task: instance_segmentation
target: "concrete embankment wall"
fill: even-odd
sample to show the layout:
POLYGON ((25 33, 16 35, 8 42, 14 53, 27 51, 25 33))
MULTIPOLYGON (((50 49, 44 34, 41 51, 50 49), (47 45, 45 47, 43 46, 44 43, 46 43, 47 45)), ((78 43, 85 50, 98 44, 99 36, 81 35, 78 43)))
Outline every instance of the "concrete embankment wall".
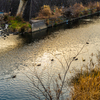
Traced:
POLYGON ((31 20, 32 30, 32 32, 39 31, 40 30, 48 28, 47 27, 46 23, 45 22, 47 21, 43 20, 31 20))
POLYGON ((31 20, 32 32, 40 31, 41 30, 45 29, 49 27, 51 27, 55 25, 63 24, 64 23, 68 24, 70 22, 76 21, 80 19, 88 18, 89 16, 89 18, 95 15, 99 15, 100 17, 100 11, 97 12, 92 14, 90 14, 86 15, 75 18, 72 18, 68 19, 61 16, 61 17, 55 19, 53 18, 45 20, 31 20))
POLYGON ((31 20, 32 32, 39 31, 45 29, 49 27, 53 27, 52 26, 61 24, 66 22, 68 20, 66 18, 60 17, 56 19, 53 18, 45 20, 31 20))

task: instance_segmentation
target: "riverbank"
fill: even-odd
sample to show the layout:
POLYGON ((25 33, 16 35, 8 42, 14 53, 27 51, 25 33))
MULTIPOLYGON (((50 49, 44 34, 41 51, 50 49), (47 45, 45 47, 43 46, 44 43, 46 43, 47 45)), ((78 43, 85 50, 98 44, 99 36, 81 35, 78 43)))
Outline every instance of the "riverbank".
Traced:
POLYGON ((58 25, 64 23, 68 24, 69 22, 78 21, 80 19, 81 19, 94 16, 95 15, 99 15, 100 13, 100 2, 97 2, 93 3, 91 2, 86 5, 81 4, 83 3, 77 3, 70 7, 63 7, 59 8, 56 6, 55 6, 52 8, 51 9, 49 5, 45 5, 42 7, 41 8, 40 12, 39 12, 37 17, 36 18, 32 18, 31 22, 30 20, 32 27, 32 32, 39 31, 45 29, 49 27, 54 27, 52 26, 58 25))
POLYGON ((10 32, 11 31, 17 33, 22 33, 20 34, 31 32, 42 31, 40 30, 46 29, 50 27, 56 26, 60 24, 67 23, 65 24, 69 24, 69 22, 78 21, 80 19, 81 19, 94 16, 95 15, 99 15, 100 13, 100 2, 95 2, 93 3, 91 2, 86 5, 81 4, 83 3, 77 3, 72 6, 68 7, 60 7, 60 8, 56 6, 54 6, 50 8, 50 6, 49 5, 45 5, 41 7, 40 12, 39 12, 37 17, 35 18, 30 19, 30 21, 29 22, 25 22, 22 18, 18 16, 14 17, 5 15, 4 18, 5 23, 8 23, 9 25, 10 32))
POLYGON ((72 78, 70 83, 72 86, 72 90, 70 92, 71 100, 76 100, 74 99, 79 100, 92 100, 92 99, 96 100, 100 100, 100 54, 97 55, 98 59, 97 57, 98 64, 95 64, 92 60, 91 58, 90 63, 89 65, 91 66, 86 65, 85 67, 84 65, 84 71, 82 67, 79 73, 78 73, 73 77, 72 78))

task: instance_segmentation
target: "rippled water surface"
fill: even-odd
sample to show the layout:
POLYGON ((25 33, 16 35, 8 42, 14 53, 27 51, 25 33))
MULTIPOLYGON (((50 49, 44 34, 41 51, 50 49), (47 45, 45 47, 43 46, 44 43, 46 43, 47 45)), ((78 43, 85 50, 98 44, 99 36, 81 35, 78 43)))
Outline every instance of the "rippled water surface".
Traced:
MULTIPOLYGON (((49 29, 45 32, 45 31, 38 33, 38 36, 34 33, 29 36, 29 35, 23 38, 21 36, 15 35, 11 35, 5 38, 1 37, 0 38, 0 100, 23 100, 36 99, 26 90, 31 90, 30 85, 33 86, 29 83, 31 82, 27 76, 25 75, 29 75, 29 77, 34 76, 34 74, 31 70, 37 70, 38 74, 42 77, 43 82, 46 84, 48 83, 48 76, 57 76, 60 72, 62 77, 64 72, 67 67, 66 66, 66 59, 69 63, 73 57, 78 53, 83 46, 84 46, 83 50, 81 52, 78 56, 78 60, 73 62, 70 68, 70 72, 73 69, 80 69, 83 64, 89 64, 90 59, 93 58, 93 60, 96 64, 96 55, 100 49, 100 19, 98 18, 96 19, 89 19, 89 22, 86 21, 88 20, 80 21, 80 23, 74 25, 70 24, 71 28, 67 28, 68 26, 67 25, 63 25, 49 29), (40 40, 36 41, 33 40, 37 38, 40 40), (17 77, 13 78, 12 78, 15 74, 16 76, 17 77), (85 62, 82 61, 82 59, 85 59, 85 62), (40 39, 40 37, 41 36, 44 38, 40 39), (87 41, 90 44, 86 44, 87 41), (28 37, 27 39, 24 38, 28 37)), ((67 78, 70 78, 72 74, 68 71, 67 78)), ((34 89, 31 91, 35 91, 34 89)))

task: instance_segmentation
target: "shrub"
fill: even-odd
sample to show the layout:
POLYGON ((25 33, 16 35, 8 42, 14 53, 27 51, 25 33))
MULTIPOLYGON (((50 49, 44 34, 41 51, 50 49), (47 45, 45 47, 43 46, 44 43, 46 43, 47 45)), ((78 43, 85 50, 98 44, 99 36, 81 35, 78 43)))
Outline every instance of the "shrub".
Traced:
POLYGON ((80 3, 76 3, 76 5, 75 3, 73 7, 74 13, 74 17, 80 17, 78 16, 83 15, 82 11, 84 10, 84 7, 82 3, 78 4, 80 3))
POLYGON ((92 3, 91 1, 89 4, 88 2, 88 8, 91 9, 91 13, 95 13, 97 10, 97 2, 92 3))
POLYGON ((81 16, 79 15, 83 15, 83 12, 82 12, 84 9, 84 7, 82 3, 78 4, 80 3, 77 3, 72 6, 74 7, 69 7, 64 13, 66 14, 63 14, 67 16, 65 17, 70 17, 68 16, 72 17, 76 17, 74 18, 81 16))
POLYGON ((60 16, 62 16, 62 14, 67 17, 69 18, 73 18, 74 17, 75 18, 80 16, 85 15, 92 13, 95 13, 96 11, 100 11, 100 2, 90 2, 86 5, 81 4, 83 3, 76 3, 72 6, 67 7, 69 8, 66 7, 62 9, 63 8, 60 9, 56 6, 51 7, 53 8, 51 12, 51 10, 49 5, 44 5, 43 8, 42 6, 40 11, 37 18, 35 19, 45 19, 52 18, 56 18, 60 16))
POLYGON ((68 8, 68 9, 64 11, 63 16, 67 17, 68 18, 72 17, 72 14, 73 12, 71 8, 68 8))
POLYGON ((31 26, 29 22, 25 22, 21 17, 17 16, 18 17, 9 17, 9 21, 8 21, 11 25, 9 27, 12 31, 13 32, 17 31, 18 32, 23 32, 21 33, 26 32, 31 32, 31 26))
POLYGON ((40 19, 49 18, 52 13, 52 12, 49 5, 43 5, 45 6, 41 7, 41 9, 39 13, 37 18, 40 19))
POLYGON ((51 14, 51 10, 49 5, 45 5, 43 6, 41 11, 44 16, 50 16, 51 14))
POLYGON ((57 6, 51 7, 53 8, 52 11, 49 5, 45 5, 42 7, 41 8, 40 12, 39 12, 37 17, 34 19, 45 19, 52 18, 56 18, 62 15, 62 8, 59 9, 57 6))
POLYGON ((19 30, 20 33, 22 33, 26 31, 27 27, 27 25, 23 25, 19 30))

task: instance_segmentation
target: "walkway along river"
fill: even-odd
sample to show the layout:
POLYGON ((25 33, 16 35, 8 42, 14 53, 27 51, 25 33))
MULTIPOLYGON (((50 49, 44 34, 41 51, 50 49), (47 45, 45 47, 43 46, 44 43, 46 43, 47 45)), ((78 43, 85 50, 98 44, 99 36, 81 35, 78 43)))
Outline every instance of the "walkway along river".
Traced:
MULTIPOLYGON (((89 62, 91 58, 91 54, 93 55, 92 58, 95 63, 96 63, 96 55, 100 49, 100 19, 98 18, 94 18, 92 19, 86 19, 74 25, 72 23, 68 29, 66 26, 67 25, 63 25, 55 27, 51 30, 51 28, 49 29, 45 32, 41 32, 42 36, 44 34, 43 38, 41 40, 39 37, 37 41, 36 38, 40 35, 36 36, 37 35, 33 34, 28 38, 26 40, 24 36, 24 39, 17 35, 11 35, 7 37, 3 38, 4 37, 0 37, 0 100, 27 100, 31 99, 35 100, 35 99, 32 95, 31 96, 27 90, 31 90, 31 89, 35 92, 34 87, 33 89, 29 87, 30 83, 30 80, 25 76, 28 75, 31 77, 35 74, 34 73, 32 74, 30 69, 34 70, 35 68, 38 72, 38 74, 42 72, 41 76, 44 81, 44 84, 47 84, 48 76, 49 75, 57 76, 60 72, 62 77, 64 72, 60 63, 56 58, 56 57, 62 62, 66 69, 66 63, 64 59, 63 54, 69 63, 70 61, 78 52, 83 46, 85 43, 86 45, 85 46, 82 51, 79 55, 77 60, 73 62, 68 73, 66 78, 70 78, 74 73, 75 71, 72 73, 69 72, 76 69, 80 69, 83 64, 89 64, 89 62), (85 62, 82 61, 82 59, 85 59, 85 62), (86 44, 86 42, 90 43, 86 44)), ((67 94, 69 93, 67 89, 67 94)), ((40 95, 42 98, 43 99, 42 95, 40 95)), ((68 95, 65 96, 68 97, 68 95)))

